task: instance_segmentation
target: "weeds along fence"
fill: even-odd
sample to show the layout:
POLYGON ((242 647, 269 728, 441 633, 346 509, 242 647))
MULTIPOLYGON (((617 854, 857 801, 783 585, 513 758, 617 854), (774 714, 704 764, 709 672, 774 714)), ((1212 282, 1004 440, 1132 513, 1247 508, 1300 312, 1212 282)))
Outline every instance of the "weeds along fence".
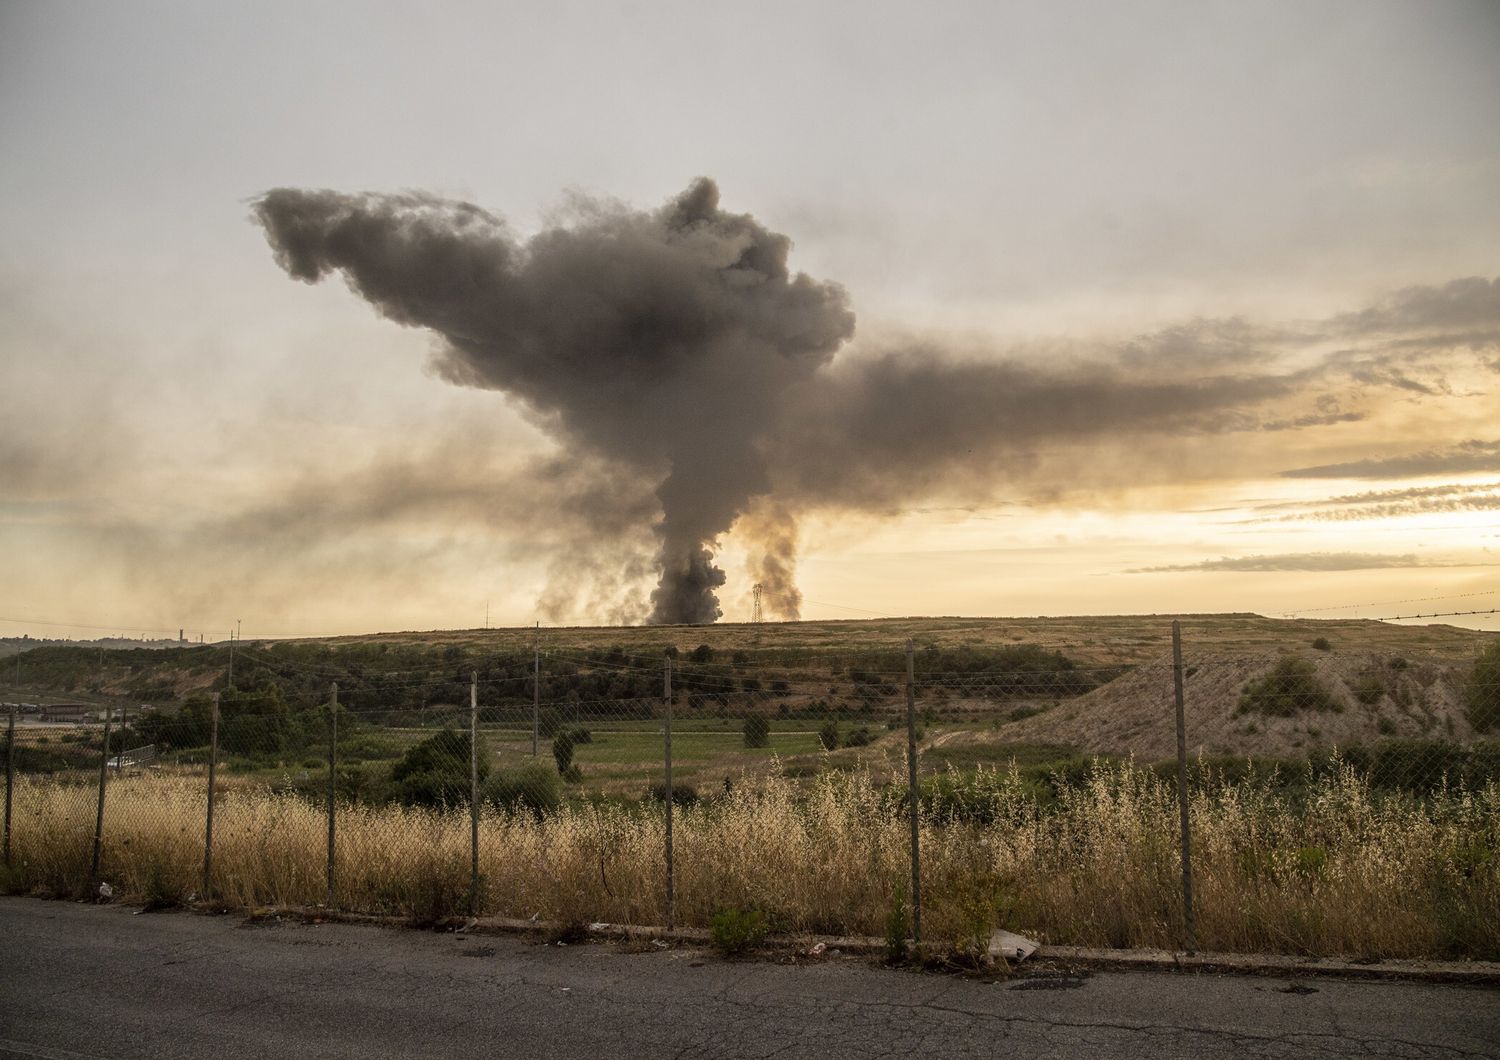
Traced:
POLYGON ((727 914, 760 930, 884 936, 894 954, 914 944, 975 958, 998 927, 1053 943, 1384 957, 1500 958, 1500 704, 1500 647, 1462 661, 1340 652, 1316 641, 1295 651, 1231 654, 1185 648, 1140 666, 1089 666, 1036 649, 958 650, 913 644, 865 645, 856 657, 718 657, 706 648, 665 658, 559 647, 505 658, 466 657, 406 670, 295 664, 269 651, 241 650, 242 689, 226 683, 157 708, 53 722, 14 704, 7 715, 5 841, 6 889, 86 896, 101 887, 158 904, 208 900, 234 907, 317 906, 430 921, 490 913, 556 922, 707 926, 727 914))

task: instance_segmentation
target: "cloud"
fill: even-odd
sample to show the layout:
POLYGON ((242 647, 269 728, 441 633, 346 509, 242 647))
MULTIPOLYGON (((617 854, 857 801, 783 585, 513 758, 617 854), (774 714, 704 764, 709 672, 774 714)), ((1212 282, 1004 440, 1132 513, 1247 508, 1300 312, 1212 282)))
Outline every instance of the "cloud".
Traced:
POLYGON ((1393 555, 1346 552, 1315 552, 1248 556, 1235 558, 1227 557, 1195 563, 1136 568, 1123 572, 1134 574, 1192 572, 1330 572, 1375 569, 1406 568, 1448 565, 1424 562, 1412 554, 1393 555))
POLYGON ((1436 286, 1411 286, 1395 292, 1366 308, 1334 318, 1333 324, 1350 333, 1396 333, 1416 331, 1454 332, 1443 340, 1451 343, 1460 335, 1493 335, 1500 327, 1500 277, 1490 280, 1480 277, 1464 277, 1436 286))
POLYGON ((1293 469, 1281 472, 1281 477, 1331 479, 1344 478, 1395 479, 1468 472, 1500 472, 1500 441, 1471 439, 1450 447, 1423 450, 1398 456, 1374 457, 1354 461, 1293 469))
POLYGON ((1416 514, 1500 510, 1500 482, 1475 484, 1465 483, 1362 492, 1309 501, 1286 502, 1260 506, 1259 511, 1290 511, 1290 514, 1247 520, 1252 522, 1325 521, 1349 522, 1393 518, 1416 514))

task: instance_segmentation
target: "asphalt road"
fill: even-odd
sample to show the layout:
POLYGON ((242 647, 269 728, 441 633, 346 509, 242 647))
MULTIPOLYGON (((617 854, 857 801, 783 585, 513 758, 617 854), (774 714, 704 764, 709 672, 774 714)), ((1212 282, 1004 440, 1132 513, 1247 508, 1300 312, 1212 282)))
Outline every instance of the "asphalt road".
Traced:
POLYGON ((476 937, 345 925, 247 924, 243 919, 0 898, 0 1058, 187 1057, 585 1057, 594 1060, 639 1057, 1153 1057, 1500 1057, 1500 992, 1458 986, 1129 973, 1021 978, 995 983, 881 969, 852 959, 783 964, 726 961, 688 949, 633 954, 608 943, 556 947, 505 937, 476 937))

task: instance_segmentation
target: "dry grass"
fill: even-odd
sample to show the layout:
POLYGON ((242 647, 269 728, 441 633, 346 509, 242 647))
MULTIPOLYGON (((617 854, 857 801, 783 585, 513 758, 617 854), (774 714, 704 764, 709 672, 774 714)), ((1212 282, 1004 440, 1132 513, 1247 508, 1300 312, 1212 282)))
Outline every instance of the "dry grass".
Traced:
MULTIPOLYGON (((1213 787, 1193 800, 1199 943, 1203 949, 1387 957, 1500 957, 1500 789, 1446 792, 1424 802, 1378 799, 1350 772, 1316 786, 1303 804, 1294 805, 1263 782, 1213 787)), ((1086 785, 1043 808, 1014 773, 983 771, 978 780, 992 823, 923 822, 925 936, 961 947, 999 925, 1065 944, 1174 947, 1182 937, 1174 796, 1169 786, 1144 770, 1099 768, 1086 785)), ((777 930, 881 935, 908 877, 908 824, 888 811, 889 799, 864 775, 825 775, 806 787, 772 777, 676 815, 677 922, 703 926, 723 907, 759 908, 777 930)), ((658 922, 664 919, 661 815, 617 806, 582 806, 541 819, 485 811, 481 832, 481 911, 565 921, 658 922)), ((466 910, 470 883, 467 813, 343 806, 338 817, 336 905, 424 920, 466 910)), ((214 895, 237 907, 316 904, 324 900, 326 819, 320 806, 253 787, 237 787, 221 796, 215 824, 214 895)), ((201 779, 162 777, 125 778, 111 785, 103 874, 128 896, 186 895, 200 888, 204 802, 201 779)), ((94 808, 91 789, 24 778, 16 786, 16 887, 66 893, 86 891, 94 808)))

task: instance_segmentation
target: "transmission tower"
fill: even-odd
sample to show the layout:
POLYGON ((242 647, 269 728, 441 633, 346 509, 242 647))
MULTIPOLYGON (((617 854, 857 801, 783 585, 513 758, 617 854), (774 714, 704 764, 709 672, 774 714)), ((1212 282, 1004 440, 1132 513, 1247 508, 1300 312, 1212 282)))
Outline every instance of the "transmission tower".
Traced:
POLYGON ((759 624, 762 622, 762 605, 763 587, 761 583, 756 583, 753 587, 753 602, 752 623, 759 624))

